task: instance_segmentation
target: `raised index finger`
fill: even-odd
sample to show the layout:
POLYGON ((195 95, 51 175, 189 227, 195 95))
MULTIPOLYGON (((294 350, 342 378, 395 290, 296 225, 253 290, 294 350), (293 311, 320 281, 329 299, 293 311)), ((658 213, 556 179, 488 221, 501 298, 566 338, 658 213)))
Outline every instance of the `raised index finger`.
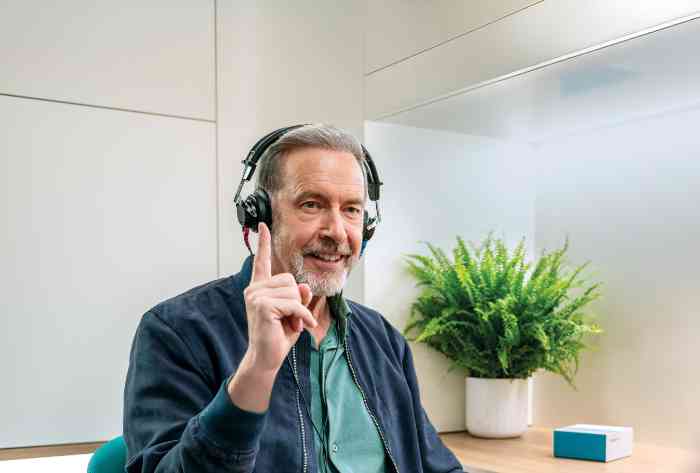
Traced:
POLYGON ((258 243, 258 248, 254 258, 252 278, 250 279, 254 282, 265 281, 271 279, 271 238, 269 230, 265 223, 258 223, 258 232, 259 236, 258 243))

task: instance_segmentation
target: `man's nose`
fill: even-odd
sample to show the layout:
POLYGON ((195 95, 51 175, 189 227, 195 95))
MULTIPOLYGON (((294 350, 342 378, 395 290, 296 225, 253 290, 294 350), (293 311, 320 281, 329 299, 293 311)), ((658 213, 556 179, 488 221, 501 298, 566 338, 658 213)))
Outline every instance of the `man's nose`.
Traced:
POLYGON ((320 232, 320 236, 329 238, 333 240, 338 244, 344 243, 346 238, 345 224, 340 211, 336 209, 330 209, 325 213, 320 232))

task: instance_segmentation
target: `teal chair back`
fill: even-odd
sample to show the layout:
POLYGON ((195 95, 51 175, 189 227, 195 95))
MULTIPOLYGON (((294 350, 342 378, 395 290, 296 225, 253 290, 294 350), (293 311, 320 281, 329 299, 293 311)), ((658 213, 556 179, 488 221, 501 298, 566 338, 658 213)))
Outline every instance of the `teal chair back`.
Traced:
POLYGON ((127 452, 126 445, 122 436, 119 436, 106 443, 97 449, 91 458, 87 469, 87 473, 124 473, 125 469, 127 452))

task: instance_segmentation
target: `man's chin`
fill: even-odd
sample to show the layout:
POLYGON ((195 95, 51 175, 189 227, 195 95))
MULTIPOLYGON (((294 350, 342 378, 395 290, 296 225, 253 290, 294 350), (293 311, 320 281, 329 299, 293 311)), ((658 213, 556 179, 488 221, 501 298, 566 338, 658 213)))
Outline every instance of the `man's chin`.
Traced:
POLYGON ((310 271, 306 272, 305 279, 309 285, 314 295, 329 296, 336 294, 342 291, 346 281, 347 281, 347 270, 345 269, 339 273, 341 274, 334 274, 332 278, 329 273, 319 273, 315 271, 310 271))

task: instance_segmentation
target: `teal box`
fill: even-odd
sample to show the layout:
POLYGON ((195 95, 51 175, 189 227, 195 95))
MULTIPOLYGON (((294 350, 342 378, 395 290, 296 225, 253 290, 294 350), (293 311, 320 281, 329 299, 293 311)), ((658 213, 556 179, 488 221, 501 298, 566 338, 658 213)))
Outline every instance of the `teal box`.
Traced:
POLYGON ((555 457, 587 460, 603 462, 610 461, 632 455, 633 431, 631 427, 621 427, 581 424, 554 429, 553 445, 555 457))

